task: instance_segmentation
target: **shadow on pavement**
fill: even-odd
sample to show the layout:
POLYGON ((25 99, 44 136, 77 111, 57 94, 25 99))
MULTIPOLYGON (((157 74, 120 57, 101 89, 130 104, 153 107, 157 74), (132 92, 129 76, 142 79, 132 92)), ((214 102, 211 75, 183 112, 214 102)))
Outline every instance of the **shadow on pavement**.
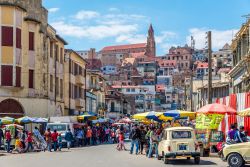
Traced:
MULTIPOLYGON (((194 161, 193 159, 189 160, 181 159, 177 159, 179 160, 171 160, 170 159, 169 164, 178 165, 185 165, 183 166, 187 165, 187 166, 191 165, 195 165, 194 161)), ((209 161, 205 160, 201 160, 199 165, 201 166, 205 165, 203 166, 208 165, 217 165, 216 163, 209 161)))

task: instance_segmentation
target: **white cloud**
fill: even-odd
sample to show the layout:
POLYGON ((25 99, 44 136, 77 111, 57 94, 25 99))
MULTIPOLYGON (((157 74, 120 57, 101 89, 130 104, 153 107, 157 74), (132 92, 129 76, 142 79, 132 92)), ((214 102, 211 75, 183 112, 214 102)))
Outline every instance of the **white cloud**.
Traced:
POLYGON ((129 44, 136 43, 146 43, 147 37, 146 35, 140 34, 135 35, 131 34, 128 34, 124 35, 120 35, 116 38, 116 42, 121 43, 131 43, 129 44))
POLYGON ((54 13, 60 10, 59 8, 52 8, 48 9, 49 13, 54 13))
MULTIPOLYGON (((231 43, 233 36, 238 30, 237 29, 221 30, 212 29, 212 45, 213 49, 217 50, 218 49, 222 48, 226 43, 231 43)), ((190 35, 186 37, 186 41, 189 45, 190 44, 191 36, 193 36, 195 40, 195 47, 199 49, 205 48, 206 38, 206 32, 210 30, 206 28, 193 28, 189 30, 190 35)))
POLYGON ((93 11, 82 10, 78 12, 74 17, 79 20, 86 20, 98 17, 101 15, 97 12, 95 11, 93 11))
POLYGON ((60 21, 58 22, 51 23, 52 26, 55 27, 59 34, 61 34, 67 36, 78 38, 87 38, 96 40, 105 38, 110 37, 115 37, 121 34, 129 34, 133 32, 137 31, 137 26, 136 24, 132 25, 112 25, 110 26, 106 25, 86 26, 80 26, 64 23, 66 22, 60 21))
POLYGON ((116 12, 120 11, 118 8, 112 7, 108 9, 110 12, 116 12))
POLYGON ((159 34, 161 35, 156 35, 155 39, 156 43, 160 44, 165 42, 169 40, 170 39, 172 39, 176 37, 178 35, 174 32, 168 31, 163 31, 159 34))

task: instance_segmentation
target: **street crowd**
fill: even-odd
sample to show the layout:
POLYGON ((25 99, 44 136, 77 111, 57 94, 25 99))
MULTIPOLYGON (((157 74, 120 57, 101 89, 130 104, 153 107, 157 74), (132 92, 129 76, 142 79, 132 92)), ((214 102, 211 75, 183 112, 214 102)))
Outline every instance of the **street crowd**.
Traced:
POLYGON ((73 134, 70 128, 64 135, 56 130, 47 129, 43 135, 40 131, 36 126, 33 132, 26 130, 16 130, 13 138, 9 129, 4 131, 0 128, 0 148, 4 148, 8 154, 16 151, 19 153, 23 153, 33 151, 46 151, 46 150, 50 152, 55 151, 61 151, 65 145, 69 150, 72 147, 80 147, 96 145, 101 144, 107 144, 118 143, 119 140, 124 140, 125 133, 128 132, 129 129, 124 128, 123 125, 118 127, 108 123, 100 126, 82 126, 84 127, 74 129, 74 133, 73 134), (14 142, 14 147, 10 144, 14 142))

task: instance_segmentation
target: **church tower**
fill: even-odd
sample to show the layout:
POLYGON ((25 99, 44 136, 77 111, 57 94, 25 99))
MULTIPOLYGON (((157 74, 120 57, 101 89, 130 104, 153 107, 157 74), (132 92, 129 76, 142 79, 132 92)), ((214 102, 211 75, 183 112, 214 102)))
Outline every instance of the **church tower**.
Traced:
POLYGON ((147 50, 146 55, 149 57, 155 57, 156 55, 156 48, 155 44, 154 31, 152 24, 151 23, 148 31, 147 44, 147 50))

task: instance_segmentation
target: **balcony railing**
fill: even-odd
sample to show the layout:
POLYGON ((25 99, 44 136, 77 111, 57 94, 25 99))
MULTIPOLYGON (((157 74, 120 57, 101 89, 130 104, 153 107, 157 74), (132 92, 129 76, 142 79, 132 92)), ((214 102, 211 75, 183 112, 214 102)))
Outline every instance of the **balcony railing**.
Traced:
POLYGON ((83 85, 85 84, 84 81, 85 83, 84 78, 82 75, 77 75, 76 74, 75 79, 76 84, 83 85))
POLYGON ((76 99, 75 102, 76 107, 83 108, 84 106, 84 100, 82 99, 76 99))

